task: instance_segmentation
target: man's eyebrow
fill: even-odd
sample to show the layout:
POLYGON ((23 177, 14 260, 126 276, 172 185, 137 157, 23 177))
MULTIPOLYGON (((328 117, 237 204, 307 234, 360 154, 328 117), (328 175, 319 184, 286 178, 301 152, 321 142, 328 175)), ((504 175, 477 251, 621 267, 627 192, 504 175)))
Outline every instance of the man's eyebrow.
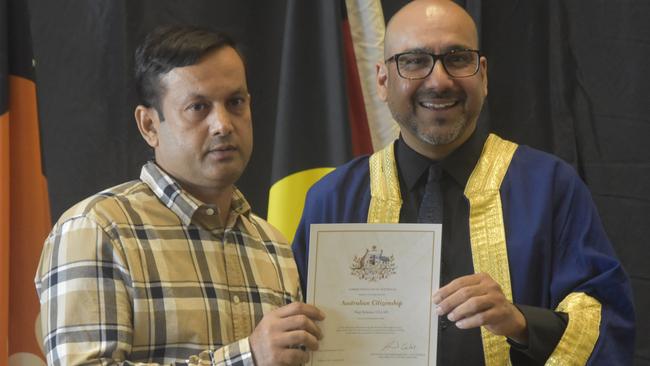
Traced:
POLYGON ((187 99, 203 99, 207 97, 203 94, 199 93, 189 93, 191 94, 187 95, 187 99))
MULTIPOLYGON (((443 48, 441 53, 445 53, 456 50, 458 50, 475 49, 471 47, 466 46, 468 45, 457 44, 453 44, 455 45, 450 45, 443 48)), ((435 53, 433 49, 426 47, 418 47, 410 49, 400 52, 401 53, 428 53, 426 54, 432 53, 436 54, 435 53)))
POLYGON ((180 102, 183 104, 193 101, 200 100, 208 99, 207 98, 204 94, 198 93, 191 93, 186 95, 180 99, 180 102))
POLYGON ((418 47, 417 48, 413 48, 404 50, 398 53, 434 53, 432 49, 428 48, 418 47))
POLYGON ((455 45, 451 45, 444 48, 444 52, 448 52, 456 50, 471 50, 478 49, 475 47, 471 47, 465 44, 453 44, 455 45))
POLYGON ((233 90, 230 94, 232 95, 241 94, 248 94, 249 92, 247 88, 243 86, 233 90))
MULTIPOLYGON (((204 94, 200 93, 193 92, 188 94, 179 101, 183 104, 198 100, 209 100, 210 98, 204 94)), ((229 97, 240 96, 244 96, 250 94, 247 88, 242 86, 232 90, 226 95, 229 97)))

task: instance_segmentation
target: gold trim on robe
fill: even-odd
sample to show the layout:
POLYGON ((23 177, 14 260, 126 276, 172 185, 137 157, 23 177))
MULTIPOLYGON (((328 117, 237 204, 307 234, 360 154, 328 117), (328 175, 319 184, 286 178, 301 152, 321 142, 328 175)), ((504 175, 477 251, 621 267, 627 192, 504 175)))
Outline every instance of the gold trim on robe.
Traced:
MULTIPOLYGON (((506 298, 512 303, 512 293, 506 244, 506 240, 501 201, 499 190, 517 146, 513 143, 502 139, 491 133, 485 143, 481 156, 466 185, 465 194, 470 203, 469 218, 470 238, 474 268, 475 273, 487 273, 500 285, 506 298)), ((486 366, 509 365, 509 346, 505 336, 498 336, 481 327, 481 332, 486 366)))
POLYGON ((370 223, 398 223, 400 211, 402 203, 397 169, 394 152, 394 143, 391 143, 383 149, 371 155, 369 162, 371 197, 367 222, 370 223))
POLYGON ((590 296, 583 293, 570 293, 558 306, 556 311, 569 313, 569 320, 565 331, 554 351, 546 362, 547 366, 564 365, 585 365, 587 362, 594 348, 599 335, 599 330, 601 318, 601 305, 599 301, 590 296))

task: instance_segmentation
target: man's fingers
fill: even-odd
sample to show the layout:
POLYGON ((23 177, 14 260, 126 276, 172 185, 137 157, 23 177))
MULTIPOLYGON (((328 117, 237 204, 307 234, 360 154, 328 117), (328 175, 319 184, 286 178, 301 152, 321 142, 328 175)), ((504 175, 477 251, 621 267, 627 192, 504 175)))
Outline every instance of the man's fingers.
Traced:
POLYGON ((293 303, 277 309, 265 315, 259 323, 249 338, 250 346, 257 363, 261 365, 299 365, 305 363, 310 359, 306 350, 318 350, 318 339, 323 336, 315 321, 324 319, 324 314, 315 306, 302 303, 293 303))
POLYGON ((490 308, 489 310, 482 312, 477 313, 469 317, 463 318, 460 320, 455 322, 456 327, 460 329, 467 329, 474 328, 485 325, 489 323, 490 314, 492 310, 490 308))
POLYGON ((281 328, 283 331, 302 330, 307 331, 318 339, 322 339, 322 334, 320 328, 310 318, 305 315, 300 314, 281 319, 281 328))
POLYGON ((451 321, 457 321, 462 319, 471 317, 475 315, 483 312, 495 306, 494 302, 486 295, 480 296, 472 297, 468 299, 454 308, 447 314, 447 318, 451 321))
POLYGON ((480 286, 474 286, 464 287, 460 288, 456 291, 448 296, 438 303, 436 310, 437 310, 438 315, 444 315, 449 313, 453 311, 458 307, 471 299, 475 297, 482 296, 486 294, 486 290, 480 286))
POLYGON ((519 310, 506 298, 500 285, 486 273, 479 273, 474 275, 464 276, 456 279, 440 289, 433 295, 432 300, 436 305, 436 311, 439 316, 445 316, 460 329, 466 329, 484 326, 491 332, 499 335, 516 336, 526 340, 526 320, 519 310))
POLYGON ((274 313, 279 317, 284 318, 296 315, 305 315, 311 319, 319 321, 325 319, 325 314, 316 307, 312 305, 299 302, 295 302, 290 304, 283 306, 275 310, 274 313))
POLYGON ((318 339, 310 333, 303 330, 296 330, 294 331, 286 332, 281 334, 278 338, 278 342, 277 346, 287 348, 296 348, 301 346, 308 350, 314 351, 318 349, 318 339))
POLYGON ((460 277, 452 281, 446 285, 436 291, 432 297, 432 301, 436 304, 440 304, 442 301, 462 288, 479 284, 482 278, 481 274, 474 274, 460 277))

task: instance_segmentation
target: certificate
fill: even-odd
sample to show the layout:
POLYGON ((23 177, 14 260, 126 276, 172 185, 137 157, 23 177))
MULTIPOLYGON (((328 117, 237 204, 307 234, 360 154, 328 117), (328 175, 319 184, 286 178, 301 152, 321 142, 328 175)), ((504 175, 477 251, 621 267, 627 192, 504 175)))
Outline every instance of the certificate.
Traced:
POLYGON ((319 350, 312 353, 309 365, 436 365, 438 319, 431 298, 439 286, 441 235, 442 229, 440 224, 311 224, 308 271, 307 302, 320 308, 327 316, 319 325, 324 336, 319 345, 319 350))

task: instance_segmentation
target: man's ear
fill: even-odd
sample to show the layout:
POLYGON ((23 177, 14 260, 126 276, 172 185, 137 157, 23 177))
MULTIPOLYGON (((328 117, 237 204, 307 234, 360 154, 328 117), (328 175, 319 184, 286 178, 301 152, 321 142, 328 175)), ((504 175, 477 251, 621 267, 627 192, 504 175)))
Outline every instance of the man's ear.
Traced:
POLYGON ((155 149, 158 145, 159 141, 158 134, 158 130, 160 123, 158 114, 155 108, 151 107, 146 107, 143 105, 138 105, 135 110, 134 114, 138 128, 142 136, 149 146, 155 149))
POLYGON ((379 97, 382 101, 386 101, 387 95, 388 82, 387 67, 385 63, 376 63, 376 78, 377 92, 379 97))
POLYGON ((482 56, 480 59, 480 72, 482 75, 482 80, 483 86, 484 96, 488 96, 488 81, 487 62, 487 58, 482 56))

